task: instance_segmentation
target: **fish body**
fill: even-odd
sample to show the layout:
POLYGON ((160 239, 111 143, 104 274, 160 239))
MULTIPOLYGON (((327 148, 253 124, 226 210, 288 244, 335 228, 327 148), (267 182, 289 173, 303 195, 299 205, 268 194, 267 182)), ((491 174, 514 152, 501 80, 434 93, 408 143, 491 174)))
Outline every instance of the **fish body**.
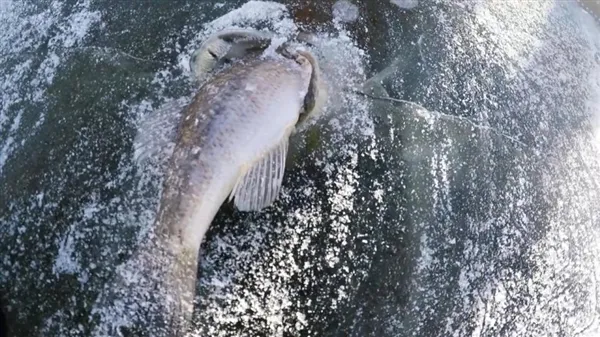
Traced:
POLYGON ((179 315, 173 325, 173 330, 184 331, 192 316, 199 248, 203 238, 219 208, 228 197, 233 198, 237 208, 241 210, 259 210, 269 205, 277 198, 281 186, 289 137, 298 121, 310 83, 312 68, 310 62, 302 58, 294 60, 283 57, 264 58, 235 63, 203 85, 185 110, 177 130, 176 144, 168 164, 155 228, 158 232, 159 246, 166 250, 172 261, 164 277, 165 287, 169 289, 170 306, 173 313, 179 315))
POLYGON ((175 147, 168 167, 158 218, 159 227, 165 229, 171 237, 176 236, 181 244, 192 247, 199 247, 203 234, 218 209, 231 193, 236 183, 251 167, 286 143, 299 118, 310 81, 311 69, 309 64, 301 64, 283 57, 275 59, 240 62, 224 71, 202 87, 185 111, 179 128, 175 147))

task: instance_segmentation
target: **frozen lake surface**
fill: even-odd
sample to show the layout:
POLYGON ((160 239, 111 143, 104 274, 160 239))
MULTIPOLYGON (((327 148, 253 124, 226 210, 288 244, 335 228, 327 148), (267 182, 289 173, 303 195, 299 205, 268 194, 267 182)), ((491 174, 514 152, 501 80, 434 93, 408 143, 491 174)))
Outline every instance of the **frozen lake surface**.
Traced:
MULTIPOLYGON (((25 2, 9 0, 0 2, 0 305, 6 319, 8 336, 106 336, 109 326, 130 325, 129 319, 97 304, 116 273, 126 273, 128 259, 152 227, 163 175, 156 167, 135 165, 132 144, 141 117, 167 101, 184 97, 194 90, 189 78, 188 55, 209 33, 233 26, 271 30, 284 39, 300 28, 315 32, 315 47, 332 92, 327 110, 311 128, 295 135, 281 199, 261 213, 241 213, 224 204, 201 248, 194 336, 595 336, 599 335, 600 223, 600 26, 596 16, 574 1, 538 0, 533 7, 530 2, 496 0, 476 1, 321 1, 317 2, 205 1, 180 0, 139 2, 96 0, 25 2)), ((133 336, 154 335, 135 326, 133 336)))

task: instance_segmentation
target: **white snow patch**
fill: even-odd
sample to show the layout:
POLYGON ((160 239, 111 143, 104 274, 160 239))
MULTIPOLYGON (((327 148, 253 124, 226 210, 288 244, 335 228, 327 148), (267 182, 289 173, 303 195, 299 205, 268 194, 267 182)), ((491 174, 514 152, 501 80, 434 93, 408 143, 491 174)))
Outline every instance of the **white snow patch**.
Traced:
POLYGON ((69 274, 74 274, 80 270, 80 266, 74 257, 75 252, 75 248, 73 236, 68 235, 60 242, 58 253, 53 268, 53 272, 56 274, 64 273, 69 274))
POLYGON ((359 16, 359 9, 356 5, 349 1, 345 0, 339 0, 332 6, 332 11, 334 19, 339 21, 348 23, 353 22, 357 20, 359 16))

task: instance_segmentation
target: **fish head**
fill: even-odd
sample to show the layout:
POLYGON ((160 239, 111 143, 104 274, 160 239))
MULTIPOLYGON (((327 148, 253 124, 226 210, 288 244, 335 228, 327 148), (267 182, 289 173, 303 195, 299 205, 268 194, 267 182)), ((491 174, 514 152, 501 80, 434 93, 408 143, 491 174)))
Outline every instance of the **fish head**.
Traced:
POLYGON ((217 33, 208 38, 200 47, 193 52, 190 58, 190 69, 195 79, 202 80, 219 65, 219 63, 232 61, 234 59, 240 59, 251 55, 256 56, 255 54, 264 50, 270 45, 272 37, 270 34, 264 32, 251 29, 229 29, 217 33))
POLYGON ((202 80, 212 71, 216 68, 219 61, 226 56, 231 47, 230 43, 217 37, 215 37, 208 40, 192 53, 189 66, 193 75, 196 80, 202 80))

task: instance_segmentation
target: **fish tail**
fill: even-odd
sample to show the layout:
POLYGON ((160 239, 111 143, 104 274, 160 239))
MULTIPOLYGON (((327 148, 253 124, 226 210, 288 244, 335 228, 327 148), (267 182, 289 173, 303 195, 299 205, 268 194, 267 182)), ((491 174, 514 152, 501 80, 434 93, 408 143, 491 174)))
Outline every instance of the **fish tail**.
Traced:
POLYGON ((183 245, 170 243, 171 264, 167 268, 164 280, 164 287, 166 291, 166 299, 168 302, 169 328, 174 336, 182 336, 190 329, 192 320, 197 277, 198 247, 194 249, 186 247, 183 245))
POLYGON ((170 239, 158 236, 142 244, 127 263, 119 268, 111 282, 106 285, 103 293, 99 296, 92 312, 98 321, 93 336, 100 336, 181 337, 187 333, 191 326, 196 285, 198 250, 186 249, 181 245, 174 244, 170 239))

